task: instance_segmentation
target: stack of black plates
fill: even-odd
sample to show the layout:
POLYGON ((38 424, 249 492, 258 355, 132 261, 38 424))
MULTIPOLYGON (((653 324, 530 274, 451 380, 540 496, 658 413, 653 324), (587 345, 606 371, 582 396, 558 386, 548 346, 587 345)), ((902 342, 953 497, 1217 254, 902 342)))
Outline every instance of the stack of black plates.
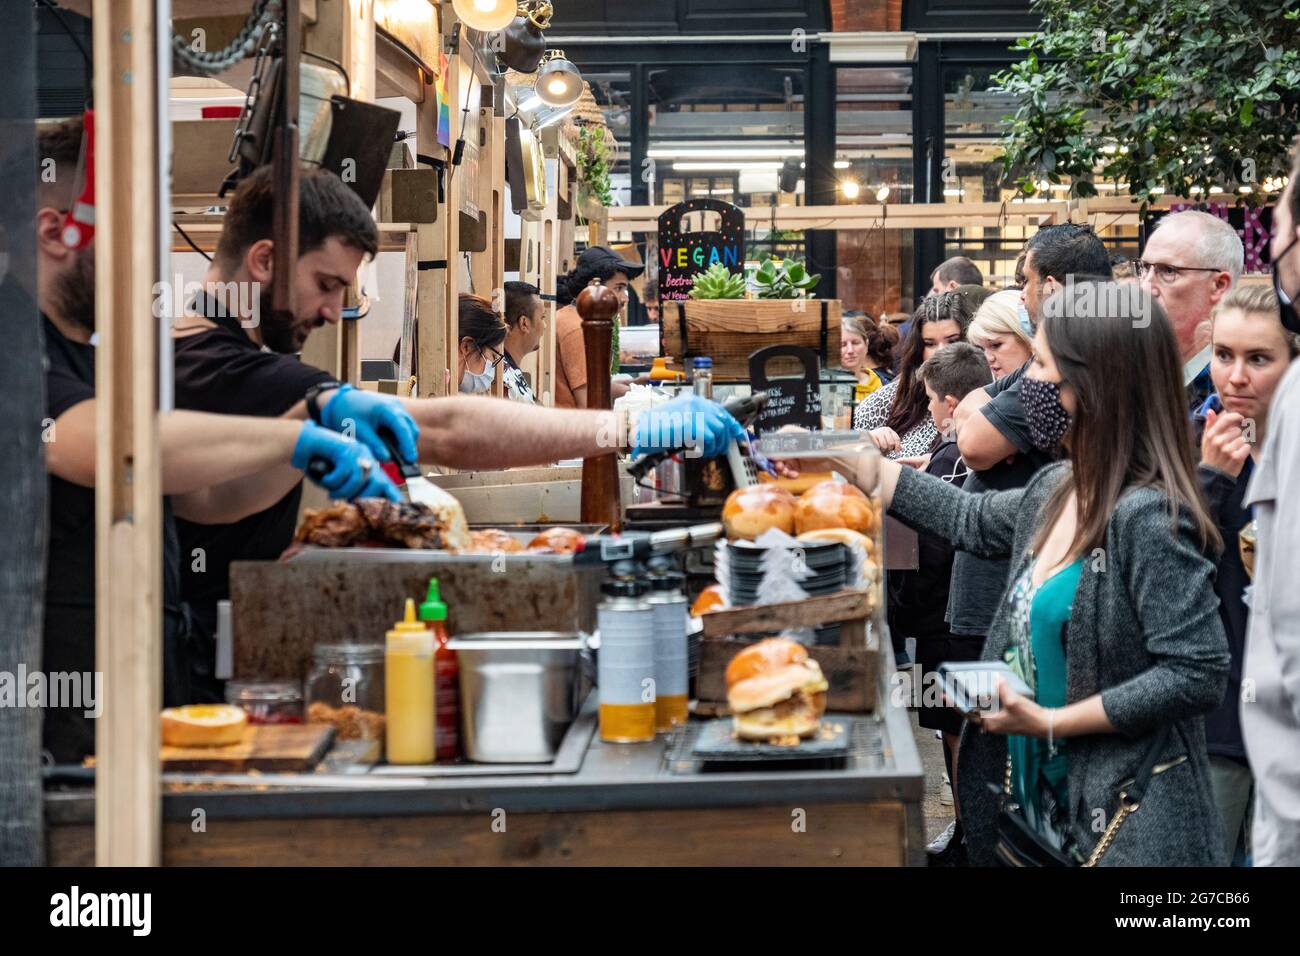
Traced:
POLYGON ((736 542, 729 545, 729 588, 732 605, 740 606, 753 604, 757 599, 757 592, 764 575, 765 561, 782 560, 781 553, 792 562, 801 560, 808 576, 798 583, 810 595, 830 594, 843 589, 846 584, 850 560, 847 550, 844 545, 837 543, 801 544, 798 554, 792 549, 766 549, 747 542, 736 542))

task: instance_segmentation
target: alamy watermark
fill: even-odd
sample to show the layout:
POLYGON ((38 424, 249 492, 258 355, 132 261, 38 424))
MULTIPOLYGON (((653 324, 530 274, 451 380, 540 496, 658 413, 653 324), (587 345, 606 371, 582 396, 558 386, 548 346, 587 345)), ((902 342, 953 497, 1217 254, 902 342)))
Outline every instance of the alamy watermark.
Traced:
POLYGON ((1044 315, 1075 319, 1105 317, 1130 319, 1135 329, 1147 328, 1151 322, 1151 297, 1137 283, 1127 282, 1121 283, 1083 279, 1077 280, 1073 274, 1066 276, 1062 288, 1043 302, 1044 315))
POLYGON ((103 674, 99 672, 58 672, 28 671, 26 664, 19 664, 16 672, 0 671, 0 708, 57 708, 80 709, 86 718, 94 719, 101 715, 103 707, 103 674))
POLYGON ((243 328, 255 328, 259 326, 262 291, 261 283, 256 281, 201 282, 197 281, 186 282, 181 274, 176 273, 171 281, 155 282, 151 290, 154 297, 153 314, 155 318, 177 320, 186 315, 193 305, 196 312, 211 318, 237 318, 243 328))

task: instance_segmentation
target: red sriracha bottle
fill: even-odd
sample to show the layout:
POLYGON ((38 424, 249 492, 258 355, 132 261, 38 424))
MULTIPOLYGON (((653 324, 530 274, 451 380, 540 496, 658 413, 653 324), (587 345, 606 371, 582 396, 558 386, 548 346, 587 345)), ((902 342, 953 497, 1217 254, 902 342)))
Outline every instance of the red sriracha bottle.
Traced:
POLYGON ((446 646, 449 639, 446 627, 447 607, 440 599, 438 579, 430 578, 426 598, 419 608, 419 619, 426 622, 434 637, 435 706, 435 761, 453 761, 459 759, 460 752, 459 729, 459 693, 458 678, 459 670, 457 653, 446 646))

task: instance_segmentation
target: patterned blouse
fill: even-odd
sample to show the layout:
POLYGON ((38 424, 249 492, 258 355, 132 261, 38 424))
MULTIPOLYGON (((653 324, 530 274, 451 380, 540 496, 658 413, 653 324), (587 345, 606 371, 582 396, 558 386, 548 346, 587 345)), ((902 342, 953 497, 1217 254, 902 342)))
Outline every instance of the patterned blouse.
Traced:
MULTIPOLYGON (((868 395, 859 405, 854 414, 853 425, 855 430, 868 431, 885 426, 894 398, 898 382, 897 378, 868 395)), ((922 456, 929 453, 938 434, 931 416, 927 413, 924 420, 900 437, 901 449, 886 456, 892 459, 922 456)))

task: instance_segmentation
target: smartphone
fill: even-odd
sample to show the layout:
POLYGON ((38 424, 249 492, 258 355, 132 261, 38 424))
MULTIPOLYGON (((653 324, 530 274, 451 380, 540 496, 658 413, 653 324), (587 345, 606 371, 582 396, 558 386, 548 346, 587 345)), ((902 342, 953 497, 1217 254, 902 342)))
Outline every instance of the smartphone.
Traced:
POLYGON ((952 706, 964 715, 998 709, 998 682, 1001 678, 1014 693, 1033 699, 1032 689, 1004 662, 967 661, 963 662, 946 662, 939 665, 938 673, 942 689, 952 706))

